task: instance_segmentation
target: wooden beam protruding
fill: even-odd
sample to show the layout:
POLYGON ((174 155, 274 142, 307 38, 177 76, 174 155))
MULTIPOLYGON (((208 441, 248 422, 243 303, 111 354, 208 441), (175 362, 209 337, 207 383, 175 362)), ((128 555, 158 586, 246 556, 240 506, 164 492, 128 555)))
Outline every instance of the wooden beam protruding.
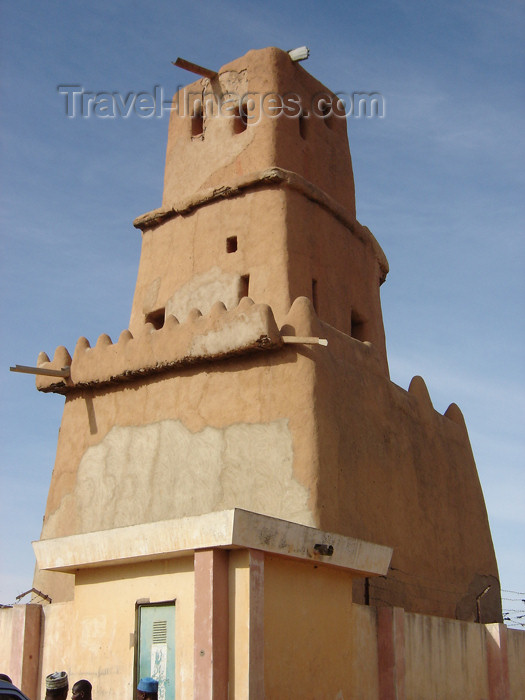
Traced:
POLYGON ((39 375, 44 375, 60 377, 70 377, 70 368, 66 367, 59 369, 55 369, 36 367, 17 365, 13 366, 15 367, 10 367, 10 371, 15 372, 32 374, 39 375))
POLYGON ((283 342, 287 344, 317 344, 325 346, 329 345, 327 339, 316 337, 289 336, 282 336, 283 342))
POLYGON ((194 63, 188 61, 180 57, 178 57, 176 61, 172 62, 172 64, 183 69, 210 79, 212 79, 218 75, 217 72, 211 70, 198 65, 194 63))

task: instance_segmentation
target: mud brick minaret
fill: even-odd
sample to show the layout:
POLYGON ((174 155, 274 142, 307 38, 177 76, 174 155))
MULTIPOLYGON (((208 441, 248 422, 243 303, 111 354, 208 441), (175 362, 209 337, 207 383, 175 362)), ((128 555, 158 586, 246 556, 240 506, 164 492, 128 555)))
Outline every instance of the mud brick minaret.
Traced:
MULTIPOLYGON (((65 348, 58 348, 52 361, 42 353, 37 364, 45 368, 70 368, 69 377, 37 377, 38 389, 65 394, 65 405, 41 541, 239 508, 394 548, 389 575, 356 583, 355 600, 372 605, 400 606, 409 611, 484 622, 501 620, 498 573, 484 501, 462 413, 453 403, 443 416, 434 410, 423 379, 415 376, 406 392, 389 379, 379 291, 388 273, 387 259, 371 232, 356 220, 353 176, 345 120, 332 112, 336 97, 280 49, 252 51, 220 69, 216 77, 200 79, 175 96, 169 131, 162 207, 140 217, 134 223, 142 232, 142 252, 129 326, 115 342, 103 334, 93 347, 81 337, 71 358, 65 348), (294 100, 280 117, 268 109, 268 94, 294 100), (228 110, 223 107, 227 95, 241 98, 228 110)), ((37 570, 34 584, 58 602, 73 597, 70 574, 37 570)))

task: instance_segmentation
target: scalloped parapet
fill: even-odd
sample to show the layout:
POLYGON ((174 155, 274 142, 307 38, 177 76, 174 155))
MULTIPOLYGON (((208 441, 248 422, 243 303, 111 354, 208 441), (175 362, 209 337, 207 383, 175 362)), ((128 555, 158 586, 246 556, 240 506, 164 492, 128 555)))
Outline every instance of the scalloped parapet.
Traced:
POLYGON ((142 333, 134 338, 127 329, 122 332, 117 342, 113 344, 108 334, 102 334, 93 349, 85 337, 78 340, 72 360, 64 347, 57 348, 52 362, 43 352, 38 355, 38 367, 49 369, 62 369, 70 366, 70 377, 61 378, 37 375, 36 380, 37 389, 44 392, 66 393, 76 388, 109 384, 144 376, 196 363, 216 360, 261 350, 269 350, 282 347, 283 341, 270 307, 264 304, 255 304, 245 296, 234 310, 228 311, 221 302, 217 302, 205 317, 195 308, 182 324, 173 316, 168 316, 163 327, 157 330, 150 324, 145 325, 142 333))
MULTIPOLYGON (((37 359, 37 368, 48 369, 63 370, 71 367, 72 359, 67 349, 63 346, 58 346, 51 361, 45 352, 40 352, 37 359)), ((42 375, 36 375, 36 386, 38 390, 49 392, 64 393, 72 384, 70 376, 62 377, 58 377, 42 375)))

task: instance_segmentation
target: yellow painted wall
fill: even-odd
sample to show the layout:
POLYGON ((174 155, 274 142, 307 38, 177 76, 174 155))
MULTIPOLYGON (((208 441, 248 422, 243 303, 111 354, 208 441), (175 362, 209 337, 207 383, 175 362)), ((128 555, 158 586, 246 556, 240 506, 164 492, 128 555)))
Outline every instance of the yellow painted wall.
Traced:
MULTIPOLYGON (((348 571, 266 554, 263 577, 250 584, 250 551, 232 549, 229 560, 229 674, 230 700, 249 698, 250 681, 260 668, 264 670, 265 697, 275 700, 379 700, 376 608, 352 604, 352 576, 348 571), (252 610, 261 602, 264 594, 262 625, 252 610), (264 660, 259 667, 257 654, 259 645, 264 643, 264 660)), ((67 670, 71 683, 86 677, 93 685, 95 699, 129 700, 133 693, 135 642, 135 605, 138 600, 153 602, 176 600, 176 700, 193 700, 194 636, 194 579, 193 556, 181 558, 130 565, 81 570, 77 573, 74 600, 44 606, 43 649, 40 676, 40 698, 44 698, 44 676, 56 670, 67 670)), ((486 647, 489 634, 485 625, 405 612, 404 619, 406 677, 406 700, 429 698, 475 700, 489 697, 486 647)), ((525 684, 525 633, 507 629, 509 673, 511 698, 521 698, 525 684)), ((16 635, 16 609, 0 610, 0 670, 9 673, 13 668, 12 641, 16 635)))
POLYGON ((5 608, 0 611, 0 666, 3 670, 4 673, 11 674, 11 642, 14 612, 14 608, 5 608))
POLYGON ((437 617, 405 614, 406 694, 406 700, 420 700, 424 698, 475 700, 489 697, 485 636, 487 631, 483 625, 437 617))
POLYGON ((507 629, 507 640, 509 671, 510 689, 510 698, 516 698, 525 697, 525 632, 520 630, 507 629))
POLYGON ((352 666, 352 693, 343 695, 346 700, 379 700, 378 658, 377 637, 377 611, 374 607, 352 604, 352 622, 351 627, 353 655, 351 660, 352 666))
POLYGON ((17 610, 17 607, 6 608, 0 609, 0 672, 8 674, 16 685, 20 683, 20 674, 19 669, 20 665, 16 660, 12 658, 12 643, 13 631, 20 617, 17 610))
POLYGON ((43 698, 44 677, 53 671, 66 670, 70 678, 70 686, 83 677, 93 684, 93 696, 99 700, 130 700, 133 691, 135 640, 135 602, 147 598, 151 602, 176 601, 176 698, 193 698, 193 614, 194 608, 193 557, 186 557, 131 566, 111 567, 81 571, 77 574, 74 600, 45 607, 45 643, 41 673, 43 698))
POLYGON ((300 563, 266 555, 265 566, 265 606, 264 610, 265 640, 265 695, 273 700, 296 698, 303 700, 341 700, 360 697, 373 699, 378 697, 377 672, 377 658, 374 615, 367 610, 356 610, 357 606, 352 605, 352 578, 348 572, 317 566, 313 563, 300 563))

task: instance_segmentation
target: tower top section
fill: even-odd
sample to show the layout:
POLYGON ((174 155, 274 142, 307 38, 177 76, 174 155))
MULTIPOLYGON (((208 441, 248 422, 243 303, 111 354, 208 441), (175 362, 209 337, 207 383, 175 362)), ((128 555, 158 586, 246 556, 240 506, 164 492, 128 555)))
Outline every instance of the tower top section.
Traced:
POLYGON ((206 315, 218 300, 231 312, 245 296, 259 304, 269 304, 279 328, 297 297, 308 297, 318 318, 349 336, 375 345, 387 374, 386 352, 378 288, 388 272, 388 262, 373 235, 356 221, 354 183, 345 116, 336 95, 294 62, 288 53, 276 48, 255 50, 179 90, 173 100, 169 128, 162 207, 141 216, 133 224, 143 232, 141 259, 129 327, 133 335, 139 334, 146 322, 160 329, 170 314, 182 322, 194 308, 206 315))
POLYGON ((351 218, 355 218, 355 197, 353 175, 344 113, 336 95, 314 78, 285 51, 272 47, 252 51, 219 69, 215 78, 202 78, 178 91, 174 96, 169 129, 164 185, 163 207, 170 207, 202 190, 224 186, 240 177, 277 167, 298 174, 329 195, 343 207, 351 218))

